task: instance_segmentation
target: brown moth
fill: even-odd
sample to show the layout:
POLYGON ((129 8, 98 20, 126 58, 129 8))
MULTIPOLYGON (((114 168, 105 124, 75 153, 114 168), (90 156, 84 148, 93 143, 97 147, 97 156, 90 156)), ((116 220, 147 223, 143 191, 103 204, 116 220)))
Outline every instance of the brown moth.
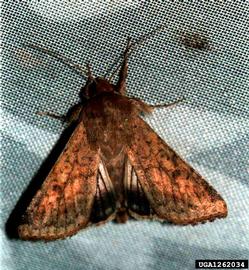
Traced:
MULTIPOLYGON (((98 77, 94 78, 88 67, 88 79, 85 86, 80 90, 81 102, 75 108, 70 118, 71 121, 76 121, 77 125, 65 148, 42 185, 28 207, 18 230, 20 238, 27 240, 54 240, 70 236, 89 226, 101 224, 114 219, 119 223, 124 223, 131 217, 138 219, 154 219, 171 222, 175 224, 195 224, 201 222, 209 221, 227 216, 227 207, 225 202, 219 194, 189 165, 178 156, 151 128, 140 116, 141 113, 150 113, 158 105, 152 106, 136 98, 126 96, 127 61, 132 46, 129 40, 125 51, 117 85, 113 84, 108 80, 98 77)), ((54 116, 48 112, 47 115, 54 116)))

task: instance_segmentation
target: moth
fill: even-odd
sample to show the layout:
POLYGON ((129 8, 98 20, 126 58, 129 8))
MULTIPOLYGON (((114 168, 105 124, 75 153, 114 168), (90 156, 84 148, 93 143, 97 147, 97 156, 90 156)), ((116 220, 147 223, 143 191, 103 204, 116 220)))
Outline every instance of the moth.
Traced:
POLYGON ((54 240, 64 238, 75 234, 81 229, 94 225, 98 225, 113 220, 119 223, 125 223, 129 217, 137 219, 154 219, 183 225, 209 221, 227 216, 227 207, 225 202, 219 194, 189 165, 168 145, 164 142, 140 116, 143 113, 151 113, 155 107, 161 105, 150 105, 137 98, 131 98, 126 95, 126 80, 128 72, 128 57, 132 47, 130 39, 124 52, 117 83, 113 84, 107 79, 93 76, 89 66, 87 82, 80 91, 81 102, 75 107, 70 117, 70 122, 75 121, 77 125, 64 149, 40 188, 29 205, 18 228, 20 238, 26 240, 54 240))

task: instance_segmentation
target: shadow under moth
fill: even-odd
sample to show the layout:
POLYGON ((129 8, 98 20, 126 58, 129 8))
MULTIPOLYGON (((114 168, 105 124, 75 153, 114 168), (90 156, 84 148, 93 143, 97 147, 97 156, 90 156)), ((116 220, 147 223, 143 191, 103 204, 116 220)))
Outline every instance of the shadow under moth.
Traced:
MULTIPOLYGON (((126 83, 128 64, 128 59, 132 46, 130 39, 123 54, 123 59, 119 69, 119 77, 116 84, 112 84, 110 80, 93 76, 88 65, 87 81, 80 91, 81 100, 67 120, 78 123, 69 140, 57 161, 29 205, 18 228, 19 238, 26 240, 52 240, 64 238, 72 235, 82 229, 92 225, 98 225, 114 219, 119 223, 125 223, 129 218, 165 221, 183 225, 209 221, 227 216, 227 207, 225 202, 215 189, 211 186, 189 165, 176 154, 152 129, 140 116, 141 113, 150 113, 156 107, 161 105, 149 105, 139 99, 126 96, 126 83)), ((49 113, 43 113, 56 118, 60 117, 49 113)))

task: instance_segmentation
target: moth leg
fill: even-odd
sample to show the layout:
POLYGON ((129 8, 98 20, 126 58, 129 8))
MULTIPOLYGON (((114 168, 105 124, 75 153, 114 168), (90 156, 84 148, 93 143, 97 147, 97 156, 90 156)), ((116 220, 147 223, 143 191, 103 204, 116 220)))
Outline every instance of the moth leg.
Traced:
POLYGON ((148 104, 152 109, 159 108, 167 108, 174 107, 174 106, 179 104, 180 103, 185 101, 185 99, 183 98, 180 99, 175 101, 171 103, 159 104, 152 105, 148 104))
POLYGON ((47 116, 58 120, 65 121, 66 116, 62 115, 54 114, 56 113, 50 112, 39 111, 35 113, 38 115, 43 116, 47 116))
POLYGON ((82 108, 82 104, 77 104, 70 108, 66 115, 59 115, 52 112, 39 112, 35 113, 41 116, 46 116, 71 124, 73 122, 77 121, 79 117, 82 108))
POLYGON ((116 87, 117 87, 116 89, 120 94, 125 95, 126 91, 126 80, 128 73, 128 57, 130 52, 131 46, 131 38, 128 38, 127 43, 126 50, 125 48, 123 61, 119 74, 119 78, 116 87))
POLYGON ((79 118, 81 110, 83 106, 81 103, 79 103, 71 107, 67 113, 64 121, 70 124, 71 123, 77 121, 79 118))
POLYGON ((57 52, 54 51, 46 48, 40 45, 34 44, 29 44, 25 46, 34 49, 36 49, 53 57, 54 57, 60 61, 64 64, 68 65, 71 68, 75 69, 77 72, 85 77, 86 77, 86 69, 82 65, 74 63, 73 61, 57 52))

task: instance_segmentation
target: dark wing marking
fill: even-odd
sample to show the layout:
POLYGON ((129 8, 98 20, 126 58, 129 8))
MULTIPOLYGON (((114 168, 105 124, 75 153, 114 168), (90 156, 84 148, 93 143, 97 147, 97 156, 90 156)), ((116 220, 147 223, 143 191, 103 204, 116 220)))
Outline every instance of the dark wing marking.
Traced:
POLYGON ((137 219, 144 219, 149 218, 149 219, 153 218, 154 211, 153 211, 147 198, 138 179, 137 175, 134 168, 130 163, 128 159, 127 158, 125 165, 125 169, 124 182, 125 190, 126 206, 131 216, 137 219))
POLYGON ((99 166, 97 180, 96 192, 91 214, 90 218, 90 222, 97 225, 113 219, 115 218, 116 212, 116 197, 112 183, 109 176, 106 168, 102 161, 101 161, 99 166))
POLYGON ((157 215, 157 218, 179 224, 193 224, 204 221, 225 217, 227 216, 227 207, 225 202, 215 189, 208 184, 201 176, 175 153, 141 118, 137 117, 133 122, 133 138, 127 150, 128 159, 135 171, 139 182, 148 199, 152 208, 157 215))
POLYGON ((100 161, 99 151, 91 149, 88 143, 85 129, 83 123, 79 123, 62 153, 49 174, 40 189, 32 200, 28 208, 24 217, 23 224, 19 225, 18 230, 20 238, 30 240, 42 239, 47 240, 52 240, 60 238, 64 238, 75 233, 82 228, 86 227, 88 223, 96 191, 96 186, 100 161))

